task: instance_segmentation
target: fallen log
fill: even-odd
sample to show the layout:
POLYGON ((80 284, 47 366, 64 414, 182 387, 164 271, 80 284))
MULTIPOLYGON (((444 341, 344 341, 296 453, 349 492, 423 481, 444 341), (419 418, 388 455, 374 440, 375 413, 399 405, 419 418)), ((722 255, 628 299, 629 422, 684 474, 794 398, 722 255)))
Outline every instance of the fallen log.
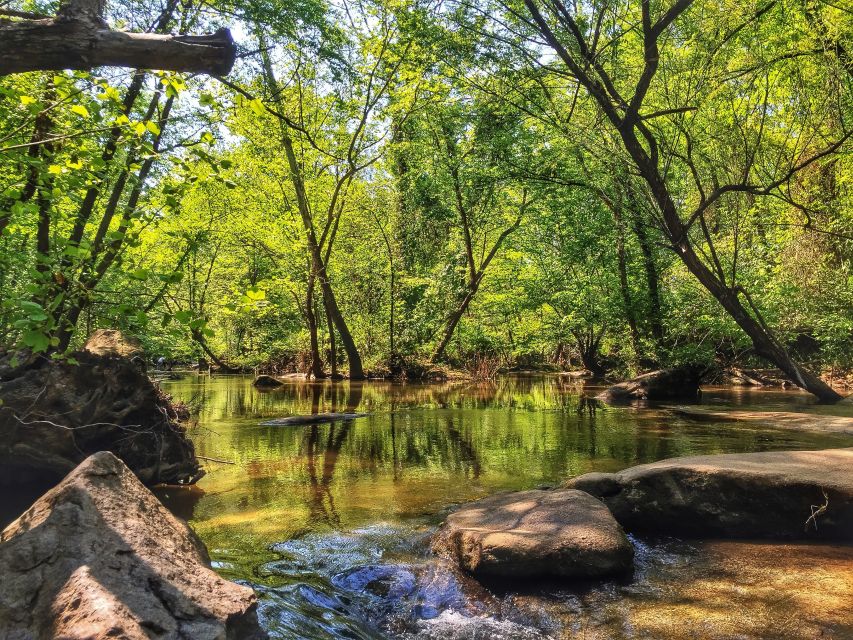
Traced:
POLYGON ((369 415, 365 413, 324 413, 319 414, 292 416, 270 420, 260 423, 261 426, 291 426, 332 422, 355 419, 369 415))
POLYGON ((790 412, 727 410, 712 410, 693 407, 676 406, 666 408, 677 415, 699 420, 716 421, 740 421, 762 423, 773 427, 839 433, 853 435, 853 417, 836 416, 790 412))

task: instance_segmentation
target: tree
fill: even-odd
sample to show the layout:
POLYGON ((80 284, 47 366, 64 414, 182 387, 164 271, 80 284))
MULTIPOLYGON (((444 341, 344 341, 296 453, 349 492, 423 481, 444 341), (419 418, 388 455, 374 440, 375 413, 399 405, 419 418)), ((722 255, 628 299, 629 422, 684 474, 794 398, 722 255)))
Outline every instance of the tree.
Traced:
MULTIPOLYGON (((731 126, 725 129, 733 144, 728 146, 730 175, 721 175, 702 146, 702 129, 693 125, 707 122, 692 113, 704 113, 691 97, 702 91, 712 74, 730 71, 716 63, 731 47, 755 45, 756 54, 771 15, 777 18, 772 28, 789 23, 779 3, 772 2, 756 11, 740 9, 737 22, 714 14, 688 15, 694 0, 679 0, 667 7, 653 6, 651 0, 623 3, 615 13, 608 5, 594 6, 590 15, 558 2, 523 1, 527 12, 523 22, 541 36, 615 132, 657 209, 663 233, 685 265, 751 339, 757 352, 773 362, 803 388, 828 402, 841 397, 817 376, 797 364, 763 318, 747 289, 726 272, 707 227, 710 210, 739 196, 788 198, 785 188, 796 175, 818 161, 837 152, 849 138, 853 130, 827 131, 815 120, 779 122, 777 126, 806 127, 806 134, 790 145, 766 127, 767 120, 783 96, 799 98, 806 86, 788 82, 778 94, 759 78, 788 63, 789 59, 823 55, 804 39, 792 39, 790 56, 758 55, 755 66, 721 82, 735 90, 749 86, 753 93, 749 100, 730 100, 731 126), (693 83, 678 65, 679 41, 692 37, 690 69, 707 68, 693 83), (686 202, 674 182, 671 164, 676 163, 694 179, 695 196, 686 202), (653 83, 660 73, 668 83, 684 83, 684 91, 653 94, 653 83), (704 257, 697 250, 693 235, 699 233, 709 249, 704 257), (613 49, 619 43, 618 52, 604 61, 599 52, 613 49), (630 75, 630 54, 639 71, 630 75), (713 39, 703 39, 702 33, 718 33, 713 39), (637 23, 640 29, 626 28, 637 23)), ((824 66, 818 61, 812 71, 818 75, 824 66)))

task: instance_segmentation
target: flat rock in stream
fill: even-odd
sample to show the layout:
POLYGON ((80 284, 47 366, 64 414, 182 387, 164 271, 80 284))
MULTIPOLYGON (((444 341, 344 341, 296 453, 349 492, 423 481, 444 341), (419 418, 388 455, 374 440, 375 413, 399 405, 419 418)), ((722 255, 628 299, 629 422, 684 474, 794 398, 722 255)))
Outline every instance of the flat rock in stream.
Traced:
POLYGON ((324 413, 319 414, 292 416, 270 420, 260 423, 261 426, 293 426, 351 420, 369 415, 365 413, 324 413))
POLYGON ((795 539, 830 539, 853 541, 853 448, 815 451, 769 452, 714 455, 675 458, 629 468, 616 474, 590 473, 570 480, 562 486, 589 492, 604 501, 618 521, 628 530, 702 537, 795 539))
POLYGON ((532 578, 551 577, 574 578, 595 578, 624 574, 632 568, 633 548, 621 528, 601 501, 582 491, 572 490, 543 491, 531 490, 521 492, 500 494, 464 505, 449 515, 433 540, 433 550, 456 561, 461 568, 479 578, 532 578))
POLYGON ((258 639, 266 637, 258 626, 255 595, 251 589, 222 579, 210 567, 206 549, 186 525, 171 515, 122 462, 106 451, 92 455, 0 534, 0 637, 15 640, 120 638, 134 640, 191 638, 195 640, 258 639))
POLYGON ((796 430, 828 432, 853 435, 853 417, 825 415, 810 413, 763 411, 727 410, 713 410, 695 407, 680 407, 666 407, 678 415, 698 420, 719 421, 738 421, 762 423, 769 426, 796 430))

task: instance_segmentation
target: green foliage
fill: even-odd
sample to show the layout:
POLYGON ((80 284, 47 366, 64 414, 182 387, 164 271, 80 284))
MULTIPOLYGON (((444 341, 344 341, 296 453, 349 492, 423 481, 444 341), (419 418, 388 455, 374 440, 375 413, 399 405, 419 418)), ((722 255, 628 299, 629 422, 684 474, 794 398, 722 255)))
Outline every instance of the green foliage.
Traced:
MULTIPOLYGON (((634 371, 647 365, 750 357, 751 342, 678 258, 653 195, 596 100, 534 36, 522 2, 424 3, 375 0, 344 8, 314 0, 288 4, 235 0, 215 3, 202 13, 181 3, 168 28, 239 21, 245 56, 227 82, 175 74, 122 72, 27 74, 0 78, 0 330, 3 342, 47 353, 65 352, 98 326, 119 326, 141 337, 150 353, 188 360, 213 354, 227 364, 248 366, 308 352, 315 326, 322 360, 344 363, 340 331, 327 322, 323 277, 367 365, 378 367, 396 355, 430 357, 459 305, 466 304, 446 349, 451 361, 486 353, 519 363, 559 358, 564 366, 600 365, 634 371), (326 275, 317 272, 310 236, 315 236, 326 275), (295 166, 286 158, 285 139, 292 144, 295 166)), ((659 67, 642 104, 642 121, 658 144, 659 166, 683 220, 721 185, 759 185, 725 191, 690 222, 688 237, 702 259, 782 342, 813 345, 797 355, 816 366, 853 367, 853 159, 849 140, 821 153, 848 134, 853 111, 851 64, 837 53, 852 50, 850 14, 829 3, 717 3, 697 1, 668 28, 660 42, 659 67)), ((613 78, 613 91, 631 96, 645 59, 641 40, 642 2, 620 0, 598 25, 601 51, 596 60, 613 78)), ((154 8, 139 16, 120 3, 111 10, 128 25, 153 24, 154 8)), ((577 24, 585 37, 595 34, 594 6, 577 7, 577 24)), ((554 32, 563 42, 575 42, 563 24, 554 32)), ((650 12, 659 17, 669 5, 652 1, 650 12)))

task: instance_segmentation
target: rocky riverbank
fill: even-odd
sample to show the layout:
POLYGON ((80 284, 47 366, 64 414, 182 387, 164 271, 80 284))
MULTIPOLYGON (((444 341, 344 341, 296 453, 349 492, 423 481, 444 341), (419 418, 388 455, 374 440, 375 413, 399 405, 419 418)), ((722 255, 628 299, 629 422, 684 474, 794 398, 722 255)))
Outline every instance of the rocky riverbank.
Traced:
POLYGON ((8 485, 35 482, 56 483, 89 455, 101 451, 112 451, 146 484, 196 482, 204 473, 170 400, 148 377, 131 344, 110 332, 107 336, 96 334, 83 350, 66 359, 56 360, 22 354, 0 354, 0 484, 8 485))
POLYGON ((633 551, 621 528, 637 532, 710 538, 749 538, 853 541, 853 448, 818 451, 774 452, 683 457, 633 467, 616 474, 591 473, 569 480, 560 490, 505 493, 464 505, 450 515, 434 538, 433 548, 476 577, 524 578, 539 577, 583 578, 613 576, 630 568, 633 551))

